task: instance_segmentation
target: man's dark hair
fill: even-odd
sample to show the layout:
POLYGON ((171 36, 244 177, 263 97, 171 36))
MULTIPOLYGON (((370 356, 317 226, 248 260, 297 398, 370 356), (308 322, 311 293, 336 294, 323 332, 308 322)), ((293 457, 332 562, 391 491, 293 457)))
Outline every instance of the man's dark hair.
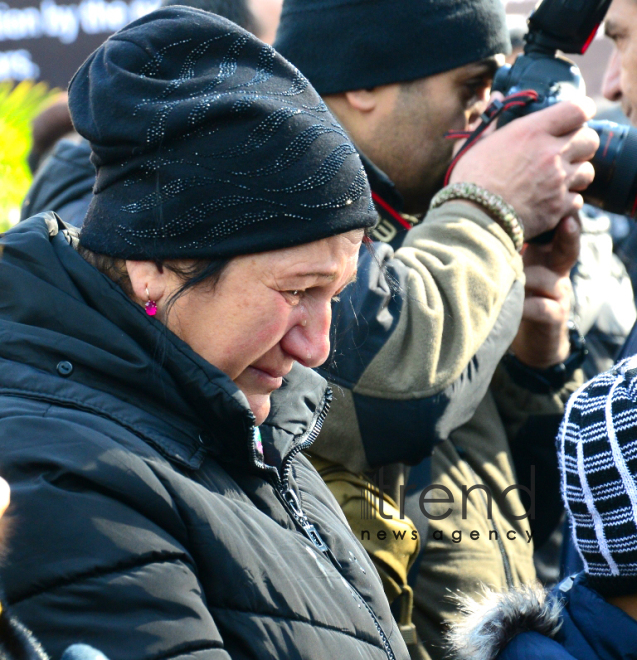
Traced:
POLYGON ((248 0, 163 0, 160 5, 164 7, 179 5, 191 7, 219 15, 232 21, 241 27, 258 36, 259 30, 259 26, 248 5, 248 0))

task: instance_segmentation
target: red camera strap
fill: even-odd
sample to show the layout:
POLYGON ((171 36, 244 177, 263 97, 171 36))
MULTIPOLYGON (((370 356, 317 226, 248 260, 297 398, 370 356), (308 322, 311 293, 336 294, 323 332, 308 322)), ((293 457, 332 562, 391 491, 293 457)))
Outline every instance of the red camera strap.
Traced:
POLYGON ((506 97, 504 100, 494 100, 487 108, 481 116, 481 123, 472 131, 450 131, 445 134, 445 138, 450 139, 466 139, 465 143, 455 156, 450 165, 445 176, 444 185, 447 186, 452 172, 460 158, 475 144, 482 134, 503 112, 515 107, 523 107, 538 100, 538 93, 533 90, 524 90, 506 97))

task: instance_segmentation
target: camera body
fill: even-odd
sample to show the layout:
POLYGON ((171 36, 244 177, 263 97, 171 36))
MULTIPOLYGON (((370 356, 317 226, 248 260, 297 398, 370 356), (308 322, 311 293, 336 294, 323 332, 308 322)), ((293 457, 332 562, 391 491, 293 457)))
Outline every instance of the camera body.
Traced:
POLYGON ((502 126, 520 116, 541 110, 560 101, 569 100, 586 95, 586 89, 584 80, 578 67, 568 59, 557 56, 554 51, 550 57, 543 53, 525 53, 517 57, 513 65, 504 65, 497 71, 492 88, 493 91, 500 91, 506 96, 521 91, 531 89, 538 93, 538 100, 522 108, 509 110, 502 113, 498 122, 498 126, 502 126))
MULTIPOLYGON (((545 108, 555 103, 576 98, 585 94, 585 85, 579 69, 574 63, 556 52, 585 54, 612 0, 543 0, 529 17, 529 31, 525 38, 524 54, 520 55, 512 66, 506 65, 497 71, 492 89, 507 96, 520 91, 532 89, 538 93, 538 100, 523 107, 514 108, 503 113, 498 122, 499 127, 516 118, 545 108)), ((595 170, 595 180, 583 194, 585 201, 610 212, 635 216, 637 212, 637 130, 608 121, 592 121, 588 124, 600 135, 600 147, 591 162, 595 170)))

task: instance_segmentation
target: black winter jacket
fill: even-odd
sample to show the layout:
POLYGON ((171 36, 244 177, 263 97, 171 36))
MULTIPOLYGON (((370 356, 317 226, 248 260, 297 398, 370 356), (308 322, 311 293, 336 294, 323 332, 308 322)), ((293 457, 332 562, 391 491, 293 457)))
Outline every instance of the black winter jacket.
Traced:
POLYGON ((184 658, 200 660, 288 658, 378 659, 408 657, 377 574, 320 477, 300 453, 318 432, 326 409, 325 382, 309 370, 298 366, 273 401, 272 414, 261 428, 266 466, 256 448, 258 436, 245 397, 230 380, 127 298, 122 290, 84 261, 69 244, 74 232, 50 213, 23 222, 2 237, 0 267, 0 470, 11 486, 16 524, 9 561, 2 569, 9 604, 55 659, 70 642, 88 642, 113 660, 184 658))

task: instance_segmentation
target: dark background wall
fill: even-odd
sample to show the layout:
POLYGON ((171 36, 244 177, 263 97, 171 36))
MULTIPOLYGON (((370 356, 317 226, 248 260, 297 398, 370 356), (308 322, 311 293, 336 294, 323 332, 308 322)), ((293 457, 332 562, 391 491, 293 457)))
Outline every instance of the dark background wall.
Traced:
POLYGON ((129 22, 154 9, 158 4, 158 0, 78 0, 74 3, 64 0, 11 0, 0 3, 0 79, 10 78, 20 80, 28 78, 47 81, 51 85, 66 89, 69 79, 85 58, 111 34, 129 22))

